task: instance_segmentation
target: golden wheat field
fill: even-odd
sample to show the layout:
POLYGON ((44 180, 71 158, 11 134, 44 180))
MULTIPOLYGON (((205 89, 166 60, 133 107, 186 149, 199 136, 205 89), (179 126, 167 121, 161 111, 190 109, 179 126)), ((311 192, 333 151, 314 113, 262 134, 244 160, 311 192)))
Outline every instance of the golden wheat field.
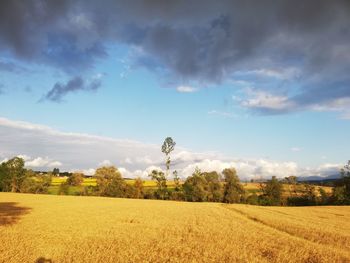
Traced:
POLYGON ((0 262, 350 262, 350 207, 261 207, 245 205, 231 205, 216 203, 194 203, 167 201, 125 199, 94 197, 64 196, 0 193, 0 262))

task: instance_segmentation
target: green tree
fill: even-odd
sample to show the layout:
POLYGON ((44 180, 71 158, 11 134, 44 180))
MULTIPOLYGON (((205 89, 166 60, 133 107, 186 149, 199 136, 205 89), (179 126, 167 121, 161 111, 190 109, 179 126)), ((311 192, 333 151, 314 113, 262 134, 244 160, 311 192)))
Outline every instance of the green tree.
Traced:
POLYGON ((318 203, 321 205, 327 205, 329 202, 330 197, 329 196, 325 190, 321 187, 318 188, 319 194, 319 199, 318 203))
POLYGON ((348 162, 340 171, 341 178, 337 181, 335 186, 333 189, 332 199, 335 204, 341 204, 346 205, 350 204, 350 159, 348 162))
POLYGON ((283 186, 281 182, 274 176, 272 176, 272 179, 267 181, 266 183, 262 183, 261 182, 260 187, 263 193, 261 196, 261 204, 264 205, 281 205, 282 201, 282 194, 283 186))
POLYGON ((221 202, 223 199, 223 192, 222 185, 220 181, 220 175, 215 171, 211 171, 213 172, 206 172, 202 173, 206 181, 207 187, 206 186, 207 194, 207 201, 212 202, 221 202))
POLYGON ((79 186, 83 183, 84 179, 84 174, 82 173, 76 172, 74 173, 70 176, 69 176, 67 180, 67 184, 71 186, 79 186))
POLYGON ((173 173, 174 181, 175 189, 173 189, 177 192, 180 191, 180 177, 178 176, 178 172, 175 170, 173 173))
POLYGON ((24 160, 23 159, 18 157, 14 157, 8 161, 1 164, 0 177, 0 182, 1 186, 0 187, 2 191, 20 192, 20 187, 25 178, 24 160))
POLYGON ((126 192, 126 188, 127 188, 126 184, 117 168, 113 166, 108 166, 110 167, 102 167, 97 169, 95 173, 96 180, 97 184, 98 193, 103 196, 118 197, 124 197, 126 192))
POLYGON ((60 175, 60 171, 59 168, 54 168, 52 174, 55 176, 59 176, 60 175))
POLYGON ((8 188, 9 188, 8 185, 9 185, 8 183, 9 179, 8 181, 8 177, 5 167, 5 163, 3 162, 4 163, 0 163, 0 192, 5 191, 9 191, 8 188))
POLYGON ((186 179, 183 185, 183 189, 186 201, 200 202, 207 201, 208 193, 207 188, 208 188, 206 179, 204 177, 201 172, 201 171, 197 166, 193 174, 186 179))
POLYGON ((236 169, 232 168, 226 168, 228 169, 224 169, 222 173, 223 173, 225 181, 224 192, 224 202, 229 203, 239 203, 243 201, 244 201, 245 191, 237 175, 236 169))
POLYGON ((169 175, 170 165, 171 164, 170 153, 173 151, 176 144, 176 143, 171 137, 167 137, 164 141, 162 147, 161 146, 161 151, 165 154, 166 158, 165 164, 166 166, 166 179, 169 175))
POLYGON ((150 178, 151 176, 151 179, 156 181, 157 185, 157 190, 155 193, 157 198, 162 199, 167 199, 168 195, 167 185, 166 180, 165 174, 161 171, 156 170, 152 170, 152 171, 149 175, 150 178))

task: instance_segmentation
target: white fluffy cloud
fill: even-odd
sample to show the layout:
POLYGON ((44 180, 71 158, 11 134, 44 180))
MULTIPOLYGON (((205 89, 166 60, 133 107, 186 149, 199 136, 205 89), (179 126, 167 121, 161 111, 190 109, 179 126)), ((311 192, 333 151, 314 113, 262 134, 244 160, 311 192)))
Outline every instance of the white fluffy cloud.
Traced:
POLYGON ((104 160, 98 164, 100 165, 98 166, 109 166, 113 165, 111 161, 109 160, 104 160))
MULTIPOLYGON (((320 176, 322 177, 339 174, 340 164, 324 164, 315 168, 305 167, 307 168, 300 167, 294 162, 280 162, 262 159, 239 160, 227 161, 204 159, 200 161, 195 161, 192 159, 185 165, 172 167, 177 170, 181 178, 186 178, 191 175, 197 167, 203 171, 216 171, 220 173, 226 168, 234 167, 236 169, 239 176, 242 180, 259 179, 271 178, 273 176, 280 178, 291 176, 305 177, 310 176, 320 176)), ((143 170, 139 169, 132 171, 123 167, 118 170, 127 178, 134 178, 139 177, 146 179, 152 170, 165 170, 161 167, 152 165, 143 170)))
POLYGON ((281 111, 287 111, 294 107, 293 102, 291 102, 287 96, 282 96, 270 94, 266 92, 262 91, 258 91, 250 90, 247 92, 248 98, 240 102, 243 107, 255 109, 261 109, 281 111))
POLYGON ((198 91, 198 89, 190 86, 179 86, 175 89, 179 92, 182 93, 192 93, 198 91))
MULTIPOLYGON (((54 167, 59 167, 61 171, 80 171, 90 175, 94 174, 96 166, 113 165, 118 167, 124 177, 132 178, 137 177, 147 178, 148 174, 154 169, 164 169, 164 157, 160 150, 159 145, 147 144, 135 141, 115 139, 111 138, 84 134, 60 132, 45 126, 0 118, 0 158, 6 161, 9 158, 20 155, 26 162, 27 167, 39 170, 50 170, 54 167), (38 156, 33 158, 29 156, 38 156)), ((262 159, 240 159, 230 158, 217 152, 192 152, 178 145, 172 155, 172 169, 176 169, 181 177, 186 177, 192 174, 196 166, 205 171, 215 171, 220 172, 227 167, 235 167, 241 179, 260 178, 267 178, 272 176, 283 177, 290 175, 303 176, 319 175, 323 176, 337 174, 341 165, 335 164, 325 164, 318 167, 300 167, 294 162, 284 162, 262 159)))
MULTIPOLYGON (((62 163, 58 161, 55 161, 47 157, 44 158, 40 157, 39 157, 32 159, 30 157, 26 159, 25 160, 25 166, 31 168, 51 168, 58 167, 62 166, 62 163)), ((22 155, 18 156, 21 157, 21 156, 22 155)))

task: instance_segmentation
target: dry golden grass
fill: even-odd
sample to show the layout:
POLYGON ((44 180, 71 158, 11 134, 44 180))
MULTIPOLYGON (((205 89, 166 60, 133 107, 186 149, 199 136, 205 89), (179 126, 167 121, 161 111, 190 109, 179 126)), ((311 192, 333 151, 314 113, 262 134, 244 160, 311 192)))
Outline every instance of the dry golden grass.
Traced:
POLYGON ((215 203, 194 203, 148 200, 119 199, 107 198, 0 193, 0 237, 0 262, 34 262, 39 259, 49 259, 53 262, 350 262, 350 207, 260 207, 244 205, 230 205, 215 203))

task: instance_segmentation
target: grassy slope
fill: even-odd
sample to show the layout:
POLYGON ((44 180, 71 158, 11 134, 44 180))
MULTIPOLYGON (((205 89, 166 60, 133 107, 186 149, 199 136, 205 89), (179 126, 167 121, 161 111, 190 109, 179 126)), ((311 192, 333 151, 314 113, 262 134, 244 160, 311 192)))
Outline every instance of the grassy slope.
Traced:
POLYGON ((41 257, 57 262, 350 262, 350 207, 259 207, 243 205, 229 205, 214 203, 194 203, 148 200, 119 199, 96 197, 85 197, 0 193, 0 262, 33 262, 41 257))

